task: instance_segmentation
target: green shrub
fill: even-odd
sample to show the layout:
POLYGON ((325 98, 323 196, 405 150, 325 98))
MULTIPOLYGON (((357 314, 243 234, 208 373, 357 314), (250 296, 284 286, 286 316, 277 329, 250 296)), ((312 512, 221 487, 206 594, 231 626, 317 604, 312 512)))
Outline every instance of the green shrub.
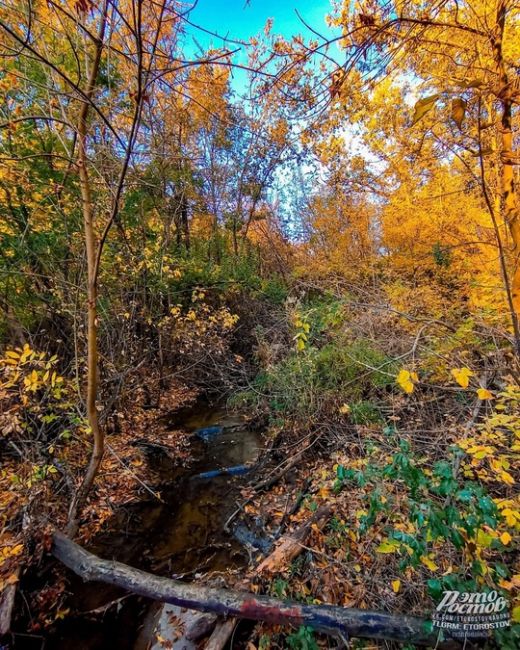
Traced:
POLYGON ((384 422, 379 408, 374 403, 367 400, 361 400, 361 401, 352 403, 350 406, 351 410, 350 415, 351 420, 356 424, 364 424, 379 423, 384 422))
POLYGON ((393 362, 365 341, 359 341, 349 346, 329 343, 321 348, 307 347, 302 352, 292 351, 281 361, 273 367, 260 373, 255 380, 252 391, 238 395, 237 400, 245 403, 258 405, 263 401, 273 414, 316 416, 324 409, 336 408, 338 404, 347 402, 351 405, 354 422, 359 423, 379 422, 381 418, 378 408, 373 402, 364 400, 364 396, 373 393, 374 388, 381 389, 393 383, 393 377, 373 369, 382 366, 389 369, 393 362))

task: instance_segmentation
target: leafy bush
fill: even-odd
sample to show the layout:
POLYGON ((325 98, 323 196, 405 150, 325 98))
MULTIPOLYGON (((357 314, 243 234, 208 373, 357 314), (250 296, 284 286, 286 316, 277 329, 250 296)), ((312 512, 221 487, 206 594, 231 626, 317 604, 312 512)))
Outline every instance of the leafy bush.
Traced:
MULTIPOLYGON (((466 436, 451 447, 448 456, 435 461, 415 451, 408 439, 396 437, 389 426, 384 445, 372 440, 366 447, 367 456, 336 467, 335 491, 358 489, 365 506, 356 512, 354 525, 349 525, 349 532, 364 545, 371 542, 374 555, 387 558, 389 564, 395 564, 395 571, 408 577, 421 574, 430 596, 437 601, 444 590, 476 591, 497 590, 511 602, 513 622, 520 623, 520 602, 514 600, 520 578, 515 570, 515 547, 520 529, 520 498, 509 490, 519 478, 520 456, 520 431, 518 424, 520 405, 520 389, 516 386, 509 386, 498 395, 494 410, 476 430, 474 436, 466 436), (394 452, 388 456, 388 444, 394 444, 394 452)), ((520 625, 513 625, 511 629, 496 632, 500 648, 516 648, 520 635, 520 625)), ((339 531, 337 523, 333 533, 339 531)))
POLYGON ((321 348, 310 346, 298 351, 291 351, 279 362, 259 374, 250 393, 241 395, 242 400, 258 403, 266 402, 272 412, 288 415, 306 415, 318 417, 321 412, 337 413, 340 404, 347 402, 351 405, 352 420, 357 423, 379 422, 381 418, 375 402, 363 400, 364 396, 372 393, 374 389, 384 389, 393 384, 394 378, 390 373, 394 363, 381 352, 371 346, 369 342, 361 340, 350 345, 335 341, 328 343, 321 348), (381 366, 389 370, 388 374, 383 370, 376 370, 381 366))

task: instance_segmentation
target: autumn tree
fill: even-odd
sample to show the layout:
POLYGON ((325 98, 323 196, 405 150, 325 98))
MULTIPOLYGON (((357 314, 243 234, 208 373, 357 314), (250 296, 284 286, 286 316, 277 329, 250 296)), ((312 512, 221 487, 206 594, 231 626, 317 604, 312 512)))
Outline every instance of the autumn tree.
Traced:
POLYGON ((341 43, 348 55, 336 95, 348 94, 347 73, 360 74, 368 90, 387 75, 400 76, 401 84, 409 84, 421 89, 411 121, 413 134, 419 132, 422 138, 433 139, 436 145, 436 154, 447 159, 457 155, 475 178, 481 175, 488 208, 497 223, 496 236, 499 240, 503 237, 500 223, 507 224, 514 251, 504 277, 517 333, 520 308, 520 268, 519 261, 520 237, 518 196, 515 186, 515 165, 517 161, 514 142, 515 119, 519 98, 516 69, 518 57, 518 5, 504 0, 484 2, 470 0, 464 3, 454 2, 435 3, 426 8, 420 4, 405 2, 376 3, 360 2, 353 7, 346 2, 332 22, 342 30, 341 43), (479 157, 483 159, 480 171, 478 165, 479 157))

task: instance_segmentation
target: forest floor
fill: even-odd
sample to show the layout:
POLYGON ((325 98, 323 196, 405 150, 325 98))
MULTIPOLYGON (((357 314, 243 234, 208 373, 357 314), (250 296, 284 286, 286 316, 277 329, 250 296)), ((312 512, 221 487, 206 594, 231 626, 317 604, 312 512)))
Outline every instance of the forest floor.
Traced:
MULTIPOLYGON (((518 491, 518 425, 520 397, 516 379, 516 363, 505 347, 483 344, 465 349, 456 330, 450 341, 443 324, 432 323, 441 333, 431 337, 421 356, 401 367, 394 362, 416 348, 422 330, 388 334, 398 321, 393 314, 371 318, 369 339, 366 314, 346 322, 343 307, 327 301, 303 310, 266 343, 260 339, 255 352, 259 365, 258 374, 228 400, 230 410, 235 409, 263 431, 264 448, 253 474, 219 479, 226 490, 196 501, 196 508, 218 509, 220 519, 212 519, 212 529, 195 544, 173 549, 177 555, 193 553, 193 563, 174 564, 171 540, 177 537, 175 513, 193 506, 193 494, 184 479, 196 470, 198 449, 193 446, 193 432, 175 424, 172 415, 196 403, 205 390, 176 380, 165 387, 150 373, 110 418, 103 469, 85 507, 78 542, 105 555, 166 575, 180 574, 187 580, 243 589, 308 604, 322 603, 381 611, 429 616, 443 588, 488 589, 497 584, 510 599, 513 616, 520 583, 518 491), (331 515, 323 526, 314 525, 296 555, 267 573, 256 570, 267 551, 249 542, 238 548, 222 530, 240 523, 270 547, 302 525, 323 505, 331 515), (150 450, 166 457, 172 480, 166 484, 156 462, 150 462, 150 450), (133 525, 131 519, 134 515, 155 518, 148 529, 133 525), (451 357, 448 364, 440 346, 448 346, 451 357)), ((25 543, 24 553, 13 553, 2 566, 9 581, 20 561, 30 560, 31 568, 20 577, 18 618, 28 635, 43 639, 69 621, 69 630, 83 620, 69 598, 79 586, 61 568, 42 559, 49 547, 51 528, 65 526, 68 499, 61 471, 34 482, 35 489, 19 491, 3 515, 21 504, 30 519, 39 506, 40 534, 31 548, 22 537, 10 540, 10 548, 25 543)), ((240 645, 264 650, 289 646, 301 650, 328 645, 328 641, 306 628, 292 631, 261 623, 241 626, 240 645)), ((120 595, 109 594, 89 606, 86 622, 103 624, 103 636, 142 620, 142 606, 119 610, 120 595)), ((78 441, 63 446, 56 466, 80 467, 85 447, 78 441)), ((499 640, 498 648, 515 648, 517 625, 509 638, 499 640)), ((196 532, 191 523, 181 532, 187 539, 196 532)), ((220 398, 230 398, 228 386, 220 398)))

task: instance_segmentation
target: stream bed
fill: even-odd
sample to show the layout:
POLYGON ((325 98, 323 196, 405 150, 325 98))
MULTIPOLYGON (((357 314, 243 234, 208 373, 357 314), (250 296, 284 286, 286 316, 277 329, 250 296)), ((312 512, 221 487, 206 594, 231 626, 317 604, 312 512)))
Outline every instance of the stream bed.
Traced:
MULTIPOLYGON (((240 488, 247 482, 264 445, 262 433, 250 426, 241 414, 230 414, 222 406, 199 402, 168 417, 166 428, 191 431, 190 446, 194 459, 189 468, 179 468, 171 458, 157 450, 147 453, 148 461, 160 478, 159 485, 162 501, 152 500, 140 501, 121 508, 88 548, 103 558, 118 560, 164 576, 193 580, 200 573, 225 571, 245 566, 249 560, 247 532, 240 530, 234 535, 223 530, 225 523, 236 507, 240 488)), ((44 641, 44 645, 20 643, 16 647, 31 648, 89 650, 144 650, 152 639, 154 612, 158 609, 151 601, 135 596, 127 596, 116 588, 101 583, 85 583, 71 574, 70 584, 69 613, 44 641)))

